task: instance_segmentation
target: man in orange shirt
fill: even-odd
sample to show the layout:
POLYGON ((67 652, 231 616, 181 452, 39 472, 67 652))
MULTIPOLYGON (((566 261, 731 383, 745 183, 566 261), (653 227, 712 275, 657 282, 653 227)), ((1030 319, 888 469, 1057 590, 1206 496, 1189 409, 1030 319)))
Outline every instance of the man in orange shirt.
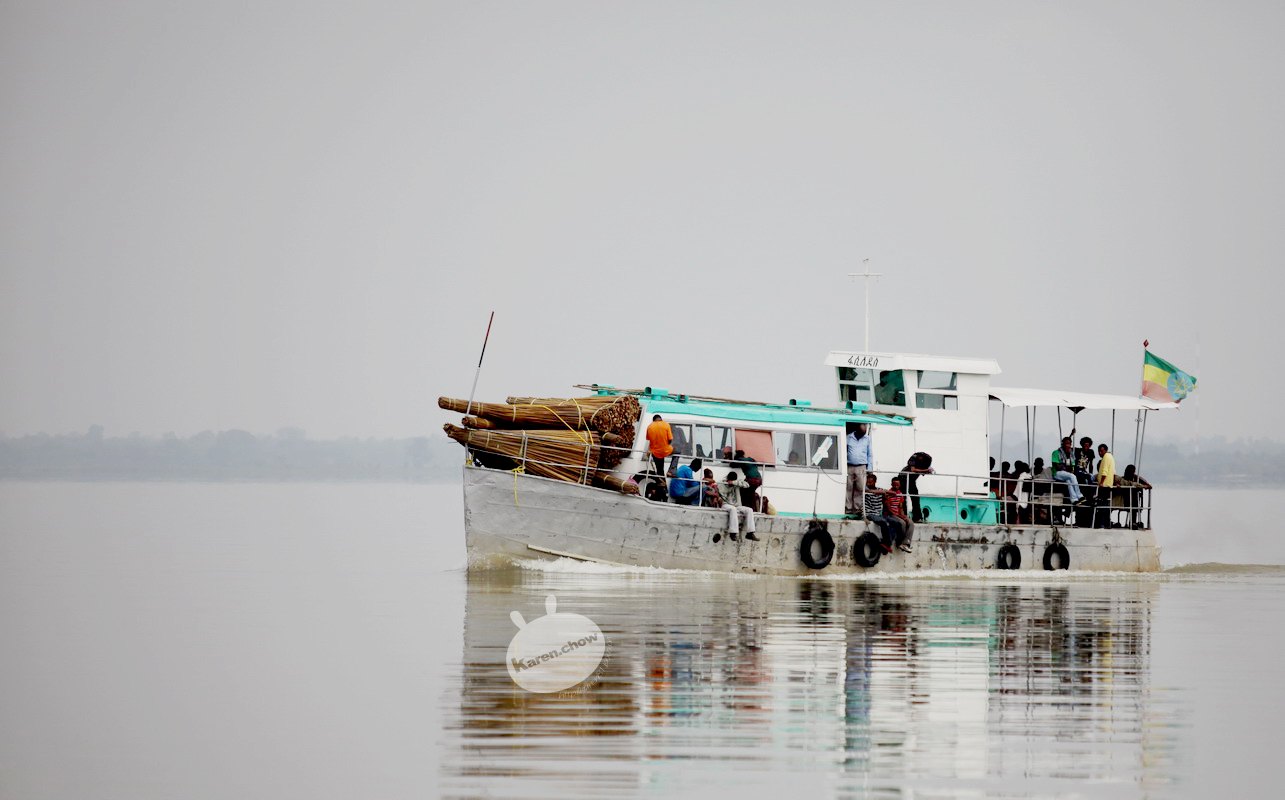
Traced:
POLYGON ((669 424, 663 421, 660 415, 656 414, 647 429, 646 434, 653 463, 653 469, 657 475, 664 476, 665 459, 673 453, 672 438, 672 430, 669 424))

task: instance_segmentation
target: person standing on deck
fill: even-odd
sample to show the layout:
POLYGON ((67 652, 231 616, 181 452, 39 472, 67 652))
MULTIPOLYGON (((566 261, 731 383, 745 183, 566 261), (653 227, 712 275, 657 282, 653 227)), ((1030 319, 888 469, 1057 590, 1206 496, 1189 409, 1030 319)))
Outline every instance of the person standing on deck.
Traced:
POLYGON ((1099 461, 1097 475, 1097 503, 1099 507, 1094 523, 1094 527, 1110 527, 1110 505, 1115 483, 1115 464, 1114 457, 1105 442, 1098 445, 1099 461))
POLYGON ((673 440, 671 427, 667 422, 663 421, 661 415, 656 414, 646 430, 646 437, 649 443, 649 448, 652 459, 653 471, 659 476, 665 476, 665 460, 673 451, 673 440))
POLYGON ((1113 488, 1115 484, 1115 473, 1116 475, 1114 456, 1109 451, 1107 443, 1101 443, 1098 447, 1098 451, 1100 458, 1097 475, 1097 483, 1099 487, 1107 489, 1113 488))
POLYGON ((866 471, 873 468, 872 444, 868 424, 858 423, 855 428, 847 437, 847 465, 848 463, 846 513, 851 515, 861 512, 864 507, 864 491, 866 487, 866 471))
POLYGON ((917 485, 918 475, 923 474, 931 474, 935 471, 931 468, 932 456, 923 452, 913 453, 901 473, 901 479, 911 505, 910 515, 913 522, 922 522, 924 518, 919 502, 919 493, 917 485))
POLYGON ((761 473, 755 459, 745 454, 743 450, 735 450, 733 465, 741 468, 748 488, 741 490, 742 504, 750 507, 758 511, 759 507, 757 491, 762 484, 761 473))

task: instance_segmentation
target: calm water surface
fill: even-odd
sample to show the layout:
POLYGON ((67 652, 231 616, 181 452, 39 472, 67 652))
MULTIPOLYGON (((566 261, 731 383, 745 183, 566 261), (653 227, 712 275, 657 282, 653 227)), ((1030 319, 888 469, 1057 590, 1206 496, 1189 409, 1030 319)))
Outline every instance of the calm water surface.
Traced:
POLYGON ((1275 783, 1276 744, 1285 698, 1278 679, 1285 589, 1285 548, 1269 523, 1285 511, 1285 491, 1161 493, 1166 573, 1150 576, 1074 572, 1023 576, 942 574, 841 580, 753 578, 570 565, 465 571, 459 487, 376 485, 6 483, 0 494, 0 798, 453 797, 1195 797, 1260 794, 1275 783), (505 664, 518 610, 529 623, 543 615, 548 595, 565 611, 593 619, 610 641, 597 675, 566 692, 534 695, 514 683, 505 664))

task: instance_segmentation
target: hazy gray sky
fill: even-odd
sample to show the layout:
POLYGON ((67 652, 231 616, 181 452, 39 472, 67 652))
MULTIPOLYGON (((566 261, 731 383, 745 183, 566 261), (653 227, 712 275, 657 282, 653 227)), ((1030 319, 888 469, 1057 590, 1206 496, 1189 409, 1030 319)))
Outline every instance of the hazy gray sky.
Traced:
POLYGON ((862 290, 846 276, 866 259, 885 276, 873 288, 872 349, 998 358, 1001 384, 1136 394, 1143 342, 1201 380, 1182 410, 1151 421, 1155 433, 1285 437, 1280 414, 1246 409, 1285 396, 1285 380, 1270 351, 1281 317, 1277 270, 1285 251, 1284 5, 1272 2, 648 3, 0 2, 0 16, 0 429, 9 435, 106 425, 109 435, 302 426, 313 436, 404 436, 440 429, 437 395, 468 396, 489 311, 497 312, 477 396, 567 393, 570 384, 593 381, 753 399, 834 398, 826 351, 862 348, 862 290))

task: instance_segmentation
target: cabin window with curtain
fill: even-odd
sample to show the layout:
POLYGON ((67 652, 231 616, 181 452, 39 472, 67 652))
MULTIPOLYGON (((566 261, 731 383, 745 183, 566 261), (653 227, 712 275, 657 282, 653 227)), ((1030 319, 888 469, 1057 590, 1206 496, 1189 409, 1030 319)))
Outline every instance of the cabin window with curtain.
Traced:
POLYGON ((918 390, 916 394, 916 404, 919 409, 958 410, 957 379, 957 373, 949 372, 923 370, 918 372, 918 390))
POLYGON ((772 431, 744 429, 737 428, 735 432, 735 448, 744 451, 745 455, 752 458, 762 466, 772 466, 775 462, 775 457, 772 431))

